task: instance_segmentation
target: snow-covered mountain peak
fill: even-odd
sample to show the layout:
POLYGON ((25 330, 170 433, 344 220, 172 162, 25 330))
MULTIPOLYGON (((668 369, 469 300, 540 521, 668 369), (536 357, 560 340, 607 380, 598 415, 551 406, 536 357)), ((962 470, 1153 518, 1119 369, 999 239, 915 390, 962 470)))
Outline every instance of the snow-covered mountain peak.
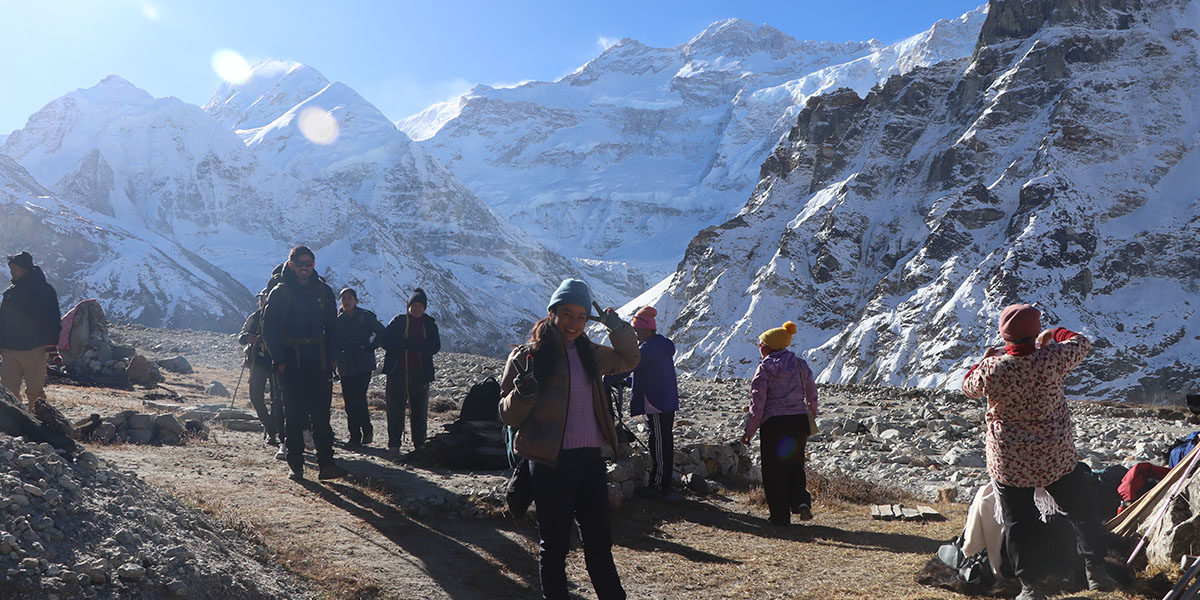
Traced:
POLYGON ((704 56, 734 58, 746 57, 758 52, 767 52, 772 58, 781 59, 788 55, 801 52, 801 45, 795 39, 776 28, 767 24, 759 25, 739 18, 731 18, 718 21, 710 25, 702 32, 683 45, 682 50, 687 56, 704 56))
POLYGON ((330 81, 314 68, 298 62, 274 59, 255 64, 252 68, 250 78, 243 84, 222 83, 203 109, 211 116, 235 129, 250 129, 265 126, 291 107, 319 92, 330 85, 330 81))

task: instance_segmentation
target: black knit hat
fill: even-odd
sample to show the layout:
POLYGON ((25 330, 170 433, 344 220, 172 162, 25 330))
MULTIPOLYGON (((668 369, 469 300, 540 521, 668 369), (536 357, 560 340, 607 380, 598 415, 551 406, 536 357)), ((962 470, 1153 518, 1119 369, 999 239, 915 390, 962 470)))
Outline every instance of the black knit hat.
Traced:
POLYGON ((8 256, 8 264, 12 265, 16 265, 27 270, 33 269, 34 264, 33 259, 30 253, 26 251, 19 252, 21 253, 8 256))
POLYGON ((343 295, 349 294, 354 297, 357 302, 358 298, 357 293, 353 288, 347 287, 341 290, 338 295, 339 300, 343 295))
POLYGON ((428 304, 426 294, 424 290, 420 288, 416 288, 413 294, 410 298, 406 306, 411 306, 414 302, 418 302, 427 308, 428 304))

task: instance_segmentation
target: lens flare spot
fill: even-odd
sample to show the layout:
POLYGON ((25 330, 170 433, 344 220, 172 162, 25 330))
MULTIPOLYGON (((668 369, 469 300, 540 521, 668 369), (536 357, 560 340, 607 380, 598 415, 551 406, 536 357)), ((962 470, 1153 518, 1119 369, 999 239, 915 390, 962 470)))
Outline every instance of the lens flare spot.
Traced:
POLYGON ((212 66, 217 75, 223 80, 232 84, 245 84, 251 77, 251 68, 248 62, 237 52, 227 49, 222 49, 214 53, 212 59, 212 66))
POLYGON ((330 112, 318 107, 307 107, 300 112, 297 123, 298 129, 305 138, 318 145, 328 145, 333 143, 339 135, 339 126, 337 120, 330 112))
POLYGON ((798 445, 795 438, 789 436, 781 439, 778 443, 776 449, 777 456, 780 458, 788 458, 795 454, 798 448, 798 445))
POLYGON ((144 17, 151 21, 157 21, 161 16, 160 10, 155 5, 143 2, 140 6, 141 11, 144 17))

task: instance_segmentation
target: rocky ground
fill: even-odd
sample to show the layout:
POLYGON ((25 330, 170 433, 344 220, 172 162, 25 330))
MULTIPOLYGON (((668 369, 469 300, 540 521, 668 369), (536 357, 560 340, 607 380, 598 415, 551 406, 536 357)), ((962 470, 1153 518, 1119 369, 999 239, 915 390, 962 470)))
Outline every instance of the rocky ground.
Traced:
MULTIPOLYGON (((72 464, 22 440, 0 439, 0 517, 0 530, 0 568, 5 584, 32 597, 139 597, 522 598, 536 593, 536 530, 530 520, 516 521, 499 511, 506 472, 455 470, 391 462, 380 447, 385 435, 380 376, 372 384, 372 416, 377 436, 375 447, 353 452, 339 447, 336 456, 352 477, 338 482, 296 484, 286 479, 286 469, 258 433, 228 430, 212 422, 207 437, 184 436, 183 445, 87 444, 89 452, 72 464)), ((615 511, 616 553, 632 597, 956 597, 914 584, 912 578, 941 543, 961 530, 964 504, 936 504, 949 520, 938 523, 886 523, 870 520, 863 508, 817 494, 817 520, 784 536, 763 532, 761 493, 718 477, 715 493, 669 505, 633 498, 615 511), (827 565, 796 574, 792 565, 807 561, 875 566, 850 572, 827 565)), ((950 391, 822 385, 820 433, 809 445, 812 472, 847 473, 931 501, 942 490, 965 502, 983 480, 982 404, 950 391)), ((196 369, 191 375, 169 375, 162 389, 120 389, 55 385, 50 399, 72 418, 134 410, 159 413, 174 401, 181 411, 228 408, 231 399, 204 395, 214 381, 237 393, 235 408, 248 408, 244 379, 239 386, 240 354, 231 335, 118 326, 112 336, 152 358, 186 357, 196 369)), ((1178 410, 1075 402, 1073 408, 1082 458, 1095 467, 1158 458, 1172 441, 1194 428, 1178 410)), ((735 448, 742 429, 748 381, 681 377, 682 408, 676 420, 677 447, 735 448)), ((500 359, 443 352, 436 357, 439 380, 432 388, 430 434, 453 420, 469 386, 501 370, 500 359)), ((580 597, 592 597, 581 555, 572 553, 570 576, 580 597)), ((680 452, 685 472, 714 476, 720 461, 691 461, 680 452)), ((752 479, 756 475, 757 441, 749 453, 729 451, 752 479)), ((345 438, 345 420, 335 395, 334 433, 345 438)), ((626 419, 633 430, 644 437, 637 419, 626 419)))

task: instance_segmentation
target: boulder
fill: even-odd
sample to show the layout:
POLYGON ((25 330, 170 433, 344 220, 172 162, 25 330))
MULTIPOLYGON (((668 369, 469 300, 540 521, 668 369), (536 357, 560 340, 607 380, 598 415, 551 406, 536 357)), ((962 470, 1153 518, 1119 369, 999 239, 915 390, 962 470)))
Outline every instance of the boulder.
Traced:
POLYGON ((123 431, 118 435, 118 439, 123 436, 129 443, 136 444, 148 444, 154 438, 154 434, 151 430, 137 429, 130 429, 123 431))
POLYGON ((176 356, 171 358, 155 360, 155 364, 162 369, 179 374, 191 374, 195 371, 189 361, 184 356, 176 356))
POLYGON ((129 416, 126 420, 125 425, 125 429, 140 430, 144 430, 153 432, 155 428, 154 417, 147 414, 138 413, 129 416))
POLYGON ((164 378, 156 365, 141 355, 137 354, 130 358, 128 367, 126 369, 126 375, 131 383, 146 386, 152 386, 164 381, 164 378))
POLYGON ((177 436, 183 432, 183 424, 172 414, 160 414, 154 420, 155 426, 162 430, 169 431, 177 436))
POLYGON ((217 381, 213 381, 205 391, 206 394, 210 396, 229 397, 230 393, 224 385, 217 381))

